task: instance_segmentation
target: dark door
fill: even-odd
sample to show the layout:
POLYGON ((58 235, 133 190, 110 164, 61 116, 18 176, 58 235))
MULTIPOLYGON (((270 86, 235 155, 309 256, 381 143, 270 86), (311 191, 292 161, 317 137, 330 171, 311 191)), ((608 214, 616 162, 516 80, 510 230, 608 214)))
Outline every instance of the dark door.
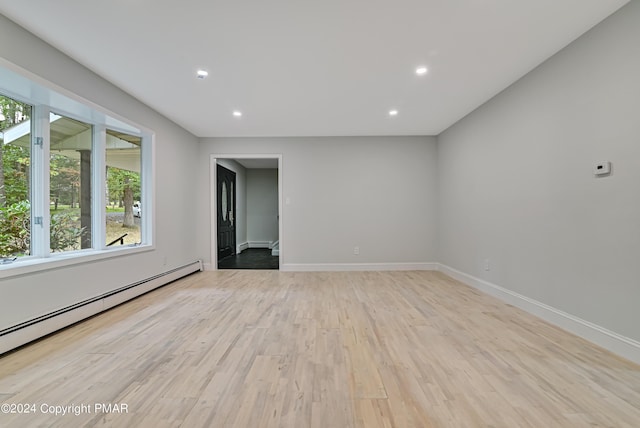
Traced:
POLYGON ((236 199, 235 195, 236 187, 236 174, 220 165, 217 165, 217 232, 218 260, 222 259, 235 254, 236 241, 235 232, 235 209, 236 199))

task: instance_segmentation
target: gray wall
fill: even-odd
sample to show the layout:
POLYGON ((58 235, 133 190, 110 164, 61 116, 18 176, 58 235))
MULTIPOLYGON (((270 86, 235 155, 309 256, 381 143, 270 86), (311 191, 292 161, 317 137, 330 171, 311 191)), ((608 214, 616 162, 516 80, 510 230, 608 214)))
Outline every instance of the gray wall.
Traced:
POLYGON ((636 340, 640 340, 640 228, 640 10, 640 2, 635 0, 499 95, 438 137, 439 227, 439 261, 456 269, 524 295, 636 340), (595 178, 592 171, 598 161, 612 161, 614 173, 608 178, 595 178), (490 259, 490 271, 484 270, 484 259, 490 259))
POLYGON ((247 240, 250 242, 274 242, 278 240, 278 210, 279 206, 278 191, 278 169, 247 169, 247 240))
POLYGON ((0 57, 65 89, 154 131, 156 144, 156 250, 137 254, 15 277, 0 280, 0 329, 14 324, 143 279, 196 260, 200 255, 193 244, 197 240, 198 230, 192 226, 194 215, 191 209, 197 196, 193 183, 199 178, 192 166, 197 163, 197 139, 192 135, 125 93, 35 37, 0 14, 0 57))
POLYGON ((282 220, 283 224, 281 247, 283 264, 434 262, 435 258, 436 142, 434 137, 335 137, 331 138, 214 138, 201 140, 199 162, 197 225, 200 231, 197 248, 209 264, 211 259, 210 225, 209 154, 282 154, 283 201, 289 199, 290 204, 283 204, 282 220), (353 255, 353 246, 360 246, 360 255, 353 255))

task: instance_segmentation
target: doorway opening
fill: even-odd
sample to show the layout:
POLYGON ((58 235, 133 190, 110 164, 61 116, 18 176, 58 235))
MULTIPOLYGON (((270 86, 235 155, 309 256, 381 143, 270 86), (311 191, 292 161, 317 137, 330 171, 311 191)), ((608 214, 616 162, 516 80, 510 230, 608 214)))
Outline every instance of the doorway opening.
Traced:
POLYGON ((280 269, 282 257, 282 218, 280 214, 282 209, 281 182, 282 155, 226 155, 211 155, 210 173, 211 177, 211 265, 214 270, 225 269, 280 269))

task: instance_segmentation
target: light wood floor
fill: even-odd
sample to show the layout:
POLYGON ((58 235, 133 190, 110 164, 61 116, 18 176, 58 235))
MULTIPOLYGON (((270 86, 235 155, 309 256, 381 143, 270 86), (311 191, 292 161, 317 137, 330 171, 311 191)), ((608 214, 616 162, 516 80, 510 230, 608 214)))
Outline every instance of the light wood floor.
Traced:
POLYGON ((221 271, 198 273, 0 358, 0 403, 36 403, 37 414, 0 414, 0 427, 62 426, 167 427, 332 427, 640 427, 640 367, 436 272, 292 273, 272 271, 221 271), (42 405, 91 405, 91 414, 56 416, 41 413, 42 405), (127 404, 129 413, 94 414, 94 403, 127 404))

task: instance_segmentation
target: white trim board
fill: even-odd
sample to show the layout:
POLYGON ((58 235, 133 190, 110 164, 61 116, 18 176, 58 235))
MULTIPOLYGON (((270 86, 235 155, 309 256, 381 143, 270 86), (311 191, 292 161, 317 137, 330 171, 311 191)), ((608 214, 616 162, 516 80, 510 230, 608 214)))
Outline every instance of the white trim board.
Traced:
POLYGON ((272 252, 271 251, 272 256, 279 256, 280 254, 279 245, 279 241, 277 241, 270 247, 272 252))
POLYGON ((460 271, 443 264, 437 264, 439 271, 463 283, 515 306, 569 332, 583 338, 616 354, 634 362, 640 364, 640 343, 602 327, 525 296, 460 271))
POLYGON ((238 254, 247 249, 252 248, 271 249, 277 245, 280 241, 249 241, 241 243, 236 246, 236 253, 238 254))
POLYGON ((300 264, 284 264, 280 267, 282 271, 304 272, 333 271, 399 271, 422 270, 438 270, 438 263, 427 263, 419 262, 417 263, 322 263, 300 264))
POLYGON ((248 241, 248 248, 269 249, 271 249, 273 245, 273 241, 248 241))

